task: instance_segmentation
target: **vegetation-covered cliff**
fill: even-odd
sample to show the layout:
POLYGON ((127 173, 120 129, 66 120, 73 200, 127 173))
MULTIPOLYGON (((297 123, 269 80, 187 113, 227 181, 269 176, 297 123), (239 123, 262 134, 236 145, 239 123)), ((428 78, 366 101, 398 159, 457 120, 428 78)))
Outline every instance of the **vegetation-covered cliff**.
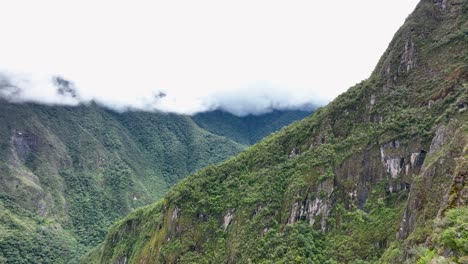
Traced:
POLYGON ((136 208, 154 202, 163 197, 169 187, 175 182, 205 166, 219 162, 240 152, 247 146, 226 137, 211 133, 201 128, 188 116, 160 113, 131 112, 116 113, 95 105, 72 107, 29 104, 13 104, 0 99, 0 263, 73 263, 90 247, 95 246, 103 240, 110 225, 136 208))
POLYGON ((176 184, 160 202, 135 211, 112 227, 103 243, 83 259, 83 263, 405 263, 429 263, 432 259, 444 263, 468 261, 467 199, 468 151, 468 2, 463 0, 422 0, 395 36, 369 79, 358 84, 309 117, 272 135, 233 158, 219 165, 209 166, 176 184))

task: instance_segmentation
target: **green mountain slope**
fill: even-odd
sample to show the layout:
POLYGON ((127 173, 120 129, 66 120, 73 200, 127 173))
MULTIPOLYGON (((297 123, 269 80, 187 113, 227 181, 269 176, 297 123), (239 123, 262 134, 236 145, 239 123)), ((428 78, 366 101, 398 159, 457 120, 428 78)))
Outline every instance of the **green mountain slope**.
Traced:
POLYGON ((162 201, 134 212, 112 227, 103 243, 83 259, 83 263, 416 263, 428 263, 432 261, 466 261, 468 256, 466 226, 468 189, 465 184, 468 173, 468 35, 468 2, 461 0, 422 0, 395 36, 370 78, 351 88, 327 106, 320 109, 311 116, 272 135, 237 156, 219 165, 207 167, 176 184, 162 201))
POLYGON ((66 260, 82 247, 93 246, 102 240, 109 225, 135 208, 155 201, 164 195, 171 184, 203 166, 221 161, 241 151, 245 147, 228 139, 214 135, 200 128, 187 116, 151 113, 135 113, 117 114, 96 106, 54 107, 29 104, 24 106, 2 102, 0 108, 1 137, 0 180, 0 204, 2 208, 0 246, 2 256, 12 263, 22 258, 27 263, 51 263, 54 258, 66 260), (40 246, 31 246, 51 240, 56 243, 55 238, 67 241, 69 245, 59 251, 52 249, 44 251, 40 246), (22 235, 29 239, 21 239, 22 235))
POLYGON ((152 203, 164 196, 169 186, 186 176, 205 166, 219 162, 238 153, 246 147, 228 138, 213 134, 199 127, 190 116, 172 114, 136 112, 116 113, 95 105, 74 107, 15 104, 0 100, 0 263, 69 263, 77 260, 78 256, 104 239, 108 227, 118 219, 129 213, 135 208, 152 203))
POLYGON ((300 120, 310 115, 311 111, 293 110, 275 110, 269 113, 258 115, 249 115, 241 117, 219 110, 201 113, 193 115, 193 119, 198 125, 211 133, 227 137, 235 141, 245 145, 251 145, 256 143, 263 138, 289 124, 293 121, 300 120))

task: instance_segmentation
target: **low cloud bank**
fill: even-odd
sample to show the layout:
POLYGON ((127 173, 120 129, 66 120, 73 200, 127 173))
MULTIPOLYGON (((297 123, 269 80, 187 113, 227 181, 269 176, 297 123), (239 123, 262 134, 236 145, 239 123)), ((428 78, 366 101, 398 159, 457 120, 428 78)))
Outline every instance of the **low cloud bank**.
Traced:
MULTIPOLYGON (((222 110, 238 116, 243 116, 251 114, 256 115, 270 112, 274 110, 311 110, 316 106, 326 104, 325 100, 315 99, 312 95, 299 91, 291 92, 286 89, 267 84, 255 84, 233 89, 214 89, 197 92, 188 87, 186 91, 182 89, 177 90, 137 89, 130 87, 122 92, 122 87, 116 86, 119 91, 106 86, 107 95, 99 92, 95 94, 88 89, 83 89, 72 81, 57 75, 39 75, 2 71, 0 75, 0 98, 15 103, 22 103, 31 102, 50 105, 66 105, 73 106, 94 102, 108 108, 119 112, 130 111, 158 111, 192 115, 201 112, 216 110, 222 110)), ((109 82, 109 86, 114 85, 109 82)))

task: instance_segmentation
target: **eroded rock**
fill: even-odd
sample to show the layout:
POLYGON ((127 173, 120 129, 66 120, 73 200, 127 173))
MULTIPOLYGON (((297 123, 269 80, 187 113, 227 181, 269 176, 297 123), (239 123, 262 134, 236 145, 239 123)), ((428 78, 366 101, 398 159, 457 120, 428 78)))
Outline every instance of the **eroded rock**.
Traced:
POLYGON ((298 149, 294 147, 291 151, 289 155, 288 156, 289 159, 291 159, 297 156, 298 154, 299 156, 299 149, 298 149))
POLYGON ((440 150, 447 140, 448 134, 447 128, 444 126, 439 126, 436 131, 435 137, 432 140, 430 148, 429 153, 430 154, 434 153, 440 150))
POLYGON ((127 262, 127 257, 125 256, 123 256, 121 257, 115 261, 115 264, 126 264, 127 262))
POLYGON ((407 40, 405 44, 404 51, 401 57, 400 64, 398 70, 399 74, 401 72, 405 72, 407 73, 416 66, 416 47, 414 42, 410 40, 407 40))
POLYGON ((224 217, 223 226, 223 227, 225 231, 231 222, 234 216, 235 209, 229 209, 225 215, 224 217))
POLYGON ((445 10, 447 7, 447 0, 435 0, 435 3, 440 9, 445 10))
POLYGON ((307 220, 312 227, 316 221, 316 217, 321 216, 321 222, 320 224, 322 232, 326 230, 326 223, 325 221, 330 212, 330 199, 334 189, 333 186, 333 181, 329 180, 319 185, 317 189, 318 197, 310 197, 309 195, 301 202, 297 201, 293 203, 290 211, 290 215, 288 219, 287 224, 293 224, 300 220, 307 220))
POLYGON ((400 145, 401 143, 397 140, 388 143, 380 146, 380 152, 381 160, 384 166, 386 172, 390 175, 392 179, 398 179, 402 174, 407 175, 411 172, 417 172, 422 165, 425 159, 426 155, 426 151, 421 149, 417 152, 413 152, 416 146, 409 147, 405 147, 401 148, 400 145))
POLYGON ((392 178, 396 179, 402 170, 401 163, 401 159, 399 158, 395 158, 397 159, 387 159, 384 164, 385 164, 386 171, 390 174, 392 178))
POLYGON ((176 206, 173 211, 171 215, 171 221, 173 222, 177 219, 179 215, 180 209, 176 206))

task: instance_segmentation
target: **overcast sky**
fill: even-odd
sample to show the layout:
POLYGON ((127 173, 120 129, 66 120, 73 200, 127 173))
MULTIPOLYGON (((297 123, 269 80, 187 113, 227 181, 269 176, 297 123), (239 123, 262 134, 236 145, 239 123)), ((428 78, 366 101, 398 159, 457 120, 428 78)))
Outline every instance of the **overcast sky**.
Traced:
MULTIPOLYGON (((156 1, 85 1, 44 0, 38 1, 0 0, 0 72, 21 89, 12 99, 19 101, 34 101, 59 104, 72 104, 94 100, 109 107, 120 110, 130 107, 135 109, 168 111, 188 114, 215 108, 222 108, 236 114, 260 113, 272 108, 292 108, 311 103, 322 104, 328 102, 354 84, 368 77, 396 31, 416 5, 418 0, 366 0, 302 1, 246 0, 224 1, 220 0, 156 1), (59 95, 50 81, 51 75, 59 75, 75 83, 79 99, 69 98, 59 95), (166 97, 154 99, 159 92, 165 92, 166 97)), ((0 90, 4 96, 12 91, 0 90)))

